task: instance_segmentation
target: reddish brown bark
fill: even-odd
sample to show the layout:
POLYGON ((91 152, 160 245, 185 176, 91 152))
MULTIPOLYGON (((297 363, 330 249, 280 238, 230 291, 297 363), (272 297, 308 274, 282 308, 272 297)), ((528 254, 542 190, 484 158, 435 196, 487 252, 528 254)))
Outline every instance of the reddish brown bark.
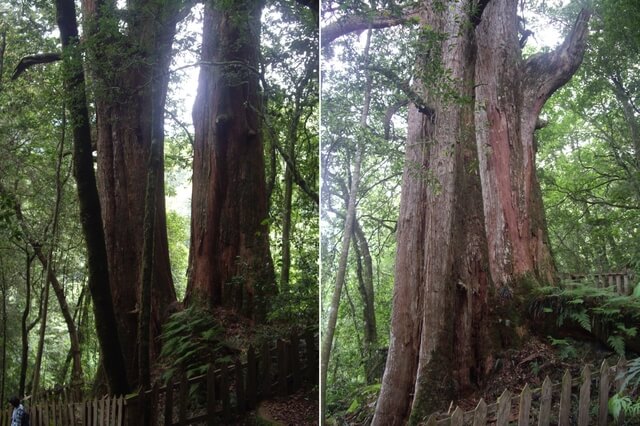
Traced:
POLYGON ((545 102, 554 91, 569 80, 581 62, 586 40, 586 27, 589 15, 584 11, 580 14, 574 31, 557 51, 547 55, 537 55, 526 61, 522 61, 519 47, 516 17, 517 6, 515 2, 493 1, 488 4, 476 32, 478 61, 475 72, 476 90, 476 134, 483 191, 485 220, 492 276, 497 286, 508 285, 519 276, 531 273, 541 280, 553 282, 553 267, 548 245, 535 171, 535 157, 533 135, 538 115, 545 102))
POLYGON ((93 165, 91 145, 91 133, 81 52, 78 48, 78 28, 76 17, 75 4, 73 0, 56 0, 56 16, 62 45, 67 55, 63 64, 65 68, 65 93, 70 113, 70 121, 73 132, 73 166, 78 195, 81 224, 87 249, 88 283, 93 302, 95 322, 100 348, 102 363, 110 392, 119 396, 130 391, 128 379, 122 373, 125 369, 125 361, 120 337, 116 329, 117 322, 113 307, 110 282, 108 274, 108 258, 105 249, 105 239, 99 197, 93 165))
POLYGON ((266 312, 266 298, 275 291, 275 280, 268 241, 266 185, 261 120, 262 107, 259 86, 258 66, 261 1, 246 0, 233 2, 213 1, 205 5, 202 59, 198 93, 193 113, 195 131, 191 237, 189 279, 186 298, 188 303, 202 302, 212 306, 226 305, 234 307, 250 318, 261 320, 266 312))
MULTIPOLYGON (((153 134, 152 123, 160 123, 154 134, 163 139, 164 107, 168 82, 172 40, 185 3, 181 1, 128 2, 126 30, 114 34, 110 24, 116 18, 111 6, 90 0, 84 0, 83 5, 93 50, 91 70, 96 82, 96 97, 98 180, 114 308, 118 321, 118 330, 126 359, 126 372, 130 383, 136 384, 138 379, 137 355, 139 300, 139 284, 141 279, 145 193, 148 161, 153 134)), ((151 293, 151 361, 155 359, 160 351, 158 337, 166 307, 177 300, 170 270, 166 227, 163 169, 160 163, 155 184, 155 223, 153 275, 153 287, 151 293)))
POLYGON ((493 363, 492 353, 512 344, 522 329, 517 327, 519 295, 526 290, 523 284, 553 280, 554 269, 546 239, 541 197, 535 176, 533 134, 538 114, 546 99, 572 75, 581 61, 588 14, 583 12, 567 41, 555 52, 523 61, 518 43, 516 4, 515 0, 489 0, 480 17, 470 18, 467 11, 479 9, 470 2, 451 2, 444 8, 425 0, 421 18, 426 34, 424 47, 418 58, 418 69, 425 72, 415 85, 415 92, 422 96, 432 114, 423 114, 412 105, 409 115, 406 160, 398 225, 394 299, 389 353, 373 425, 414 424, 449 402, 457 391, 482 384, 493 363), (441 61, 445 75, 429 74, 427 66, 434 61, 441 61))

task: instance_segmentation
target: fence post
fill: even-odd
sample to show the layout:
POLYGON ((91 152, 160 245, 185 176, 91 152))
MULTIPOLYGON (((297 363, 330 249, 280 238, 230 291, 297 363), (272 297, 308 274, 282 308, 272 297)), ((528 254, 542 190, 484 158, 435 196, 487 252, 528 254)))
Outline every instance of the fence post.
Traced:
POLYGON ((215 368, 213 363, 209 365, 207 373, 207 384, 206 382, 207 390, 207 426, 214 426, 215 424, 214 420, 215 416, 216 399, 215 390, 215 368))
POLYGON ((156 380, 156 382, 152 388, 151 399, 151 409, 150 420, 152 425, 158 425, 159 415, 159 384, 156 380))
POLYGON ((255 351, 253 347, 254 346, 250 346, 248 351, 247 358, 247 406, 248 409, 252 409, 256 406, 257 392, 258 381, 257 378, 257 369, 255 351))
POLYGON ((245 392, 244 375, 242 369, 242 363, 236 358, 235 365, 235 379, 236 389, 237 409, 237 413, 240 414, 244 413, 246 407, 245 392))
POLYGON ((473 426, 486 426, 487 405, 482 397, 476 407, 474 411, 473 426))
POLYGON ((551 380, 546 376, 541 390, 540 405, 538 421, 538 426, 548 426, 550 421, 550 413, 551 403, 552 393, 551 395, 552 387, 551 380))
POLYGON ((186 373, 183 369, 180 376, 179 395, 179 424, 182 426, 186 424, 187 404, 189 389, 186 373))
POLYGON ((289 358, 290 362, 290 371, 292 375, 292 391, 295 392, 300 386, 301 379, 300 374, 299 342, 299 338, 297 334, 293 333, 290 339, 290 354, 289 358))
POLYGON ((123 426, 125 417, 124 409, 124 403, 125 399, 123 395, 122 395, 118 398, 117 403, 117 411, 116 426, 123 426))
POLYGON ((262 347, 261 355, 262 361, 262 375, 263 375, 261 387, 262 392, 261 393, 263 399, 270 395, 271 383, 270 373, 271 355, 270 351, 269 344, 265 342, 262 347))
POLYGON ((451 418, 450 422, 450 426, 462 426, 463 424, 463 413, 462 409, 458 406, 457 406, 451 418))
POLYGON ((607 426, 608 414, 608 404, 610 384, 609 368, 606 359, 601 363, 600 374, 599 399, 598 420, 598 426, 607 426))
POLYGON ((507 426, 511 409, 511 394, 506 388, 502 395, 498 399, 497 418, 496 422, 496 426, 507 426))
POLYGON ((569 426, 569 417, 571 406, 571 386, 572 378, 568 369, 566 369, 562 379, 562 387, 560 401, 559 422, 559 426, 569 426))
POLYGON ((531 404, 531 393, 529 385, 525 383, 525 386, 522 390, 519 400, 519 411, 518 426, 529 426, 529 420, 531 404))
POLYGON ((174 379, 172 375, 169 379, 166 385, 165 396, 164 419, 164 426, 172 426, 173 422, 173 395, 174 379))
POLYGON ((582 371, 582 384, 580 388, 579 396, 578 419, 578 426, 587 426, 589 423, 590 390, 591 384, 591 373, 589 365, 585 365, 582 371))
POLYGON ((283 396, 287 396, 287 374, 288 368, 286 343, 282 339, 278 339, 277 343, 278 365, 278 391, 279 395, 283 396))
POLYGON ((224 421, 228 423, 230 418, 230 406, 229 389, 228 368, 226 363, 221 365, 221 390, 220 388, 222 402, 223 412, 223 417, 224 421))
POLYGON ((317 365, 318 365, 315 346, 315 341, 313 332, 308 329, 305 335, 306 351, 306 369, 309 379, 313 383, 317 383, 316 381, 318 378, 318 372, 317 365))

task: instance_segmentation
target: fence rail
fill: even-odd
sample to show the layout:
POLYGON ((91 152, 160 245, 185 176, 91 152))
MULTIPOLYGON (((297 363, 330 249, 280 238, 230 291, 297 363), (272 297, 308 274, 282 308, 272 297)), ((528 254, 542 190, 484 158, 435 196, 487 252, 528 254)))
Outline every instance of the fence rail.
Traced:
POLYGON ((619 272, 612 272, 589 274, 584 274, 572 273, 566 274, 566 278, 571 281, 578 282, 591 282, 598 288, 608 288, 620 295, 630 295, 633 291, 633 285, 634 275, 632 271, 627 270, 619 272))
POLYGON ((227 422, 235 415, 240 415, 254 408, 258 401, 274 395, 286 396, 296 391, 304 380, 313 381, 317 379, 318 351, 313 333, 308 332, 302 338, 294 334, 287 340, 279 339, 274 347, 266 343, 258 350, 252 346, 248 349, 246 362, 237 362, 230 364, 223 364, 219 369, 210 364, 207 374, 187 379, 183 373, 172 379, 165 386, 148 389, 126 399, 126 425, 138 425, 147 408, 147 414, 152 416, 152 424, 169 426, 202 423, 209 425, 220 424, 221 420, 227 422))
MULTIPOLYGON (((303 382, 313 382, 317 381, 318 350, 313 332, 307 332, 303 336, 293 335, 287 340, 279 339, 275 345, 266 343, 258 350, 252 346, 248 349, 246 362, 223 363, 218 367, 211 363, 206 375, 189 378, 182 372, 170 379, 166 386, 157 386, 126 397, 106 397, 82 402, 72 401, 71 393, 61 391, 48 393, 46 398, 42 395, 36 404, 28 408, 33 426, 110 426, 139 425, 143 416, 150 416, 151 424, 164 426, 202 424, 213 425, 225 422, 254 408, 259 401, 272 396, 287 396, 298 390, 303 382)), ((0 426, 10 426, 11 410, 1 410, 0 415, 0 426)))
MULTIPOLYGON (((49 426, 53 425, 66 426, 74 425, 93 426, 118 426, 123 424, 125 413, 125 398, 121 396, 119 397, 106 397, 89 401, 79 402, 70 402, 60 399, 56 401, 44 402, 28 408, 31 426, 49 426)), ((0 415, 0 426, 11 426, 11 410, 4 410, 0 415)))
POLYGON ((616 391, 620 390, 621 380, 616 379, 616 372, 626 371, 626 362, 621 359, 615 367, 609 367, 605 359, 601 365, 600 370, 593 375, 589 366, 584 366, 579 379, 572 379, 570 372, 566 370, 561 383, 553 385, 547 375, 541 388, 533 389, 527 384, 519 394, 514 395, 509 390, 505 390, 495 403, 487 405, 483 398, 478 403, 475 409, 466 412, 457 406, 453 413, 442 416, 431 415, 424 425, 428 426, 445 425, 457 426, 468 425, 478 426, 492 424, 499 426, 505 426, 511 423, 520 426, 538 425, 543 426, 554 424, 565 426, 576 424, 580 426, 595 424, 602 426, 609 425, 608 402, 612 386, 616 391), (591 410, 593 403, 597 409, 591 410))

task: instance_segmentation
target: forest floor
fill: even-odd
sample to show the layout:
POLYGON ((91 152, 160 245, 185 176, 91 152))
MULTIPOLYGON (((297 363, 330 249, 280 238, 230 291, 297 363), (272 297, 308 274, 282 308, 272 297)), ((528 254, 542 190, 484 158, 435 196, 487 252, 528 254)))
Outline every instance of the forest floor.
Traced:
MULTIPOLYGON (((533 389, 541 387, 546 375, 550 378, 553 384, 561 382, 563 373, 568 370, 573 378, 579 377, 582 369, 586 365, 590 365, 593 371, 599 369, 603 360, 607 359, 610 365, 614 365, 618 361, 618 356, 598 343, 590 342, 581 342, 570 339, 559 339, 543 338, 532 336, 521 348, 509 350, 502 353, 497 357, 493 371, 481 389, 473 389, 461 395, 459 399, 452 401, 448 409, 436 414, 438 418, 451 414, 457 405, 464 411, 474 410, 481 398, 488 404, 495 402, 506 388, 515 395, 519 394, 527 383, 533 389)), ((337 416, 336 424, 361 425, 366 425, 370 423, 373 416, 377 394, 372 394, 359 404, 359 408, 341 416, 337 416)))
MULTIPOLYGON (((288 397, 280 397, 261 401, 256 409, 243 418, 238 420, 234 426, 291 426, 306 425, 313 426, 318 425, 318 419, 319 407, 317 386, 311 386, 307 385, 288 397)), ((231 309, 219 308, 214 312, 224 331, 224 341, 237 351, 236 353, 246 355, 246 351, 249 346, 260 342, 265 339, 272 340, 271 336, 286 335, 292 331, 302 333, 302 329, 293 330, 288 327, 273 326, 269 327, 257 327, 250 321, 236 314, 231 309)))

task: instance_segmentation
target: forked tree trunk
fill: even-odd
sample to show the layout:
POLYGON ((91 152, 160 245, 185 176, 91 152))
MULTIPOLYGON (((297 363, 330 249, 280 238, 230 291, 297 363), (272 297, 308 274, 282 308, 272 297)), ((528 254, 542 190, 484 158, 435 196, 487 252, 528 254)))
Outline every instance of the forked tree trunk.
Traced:
POLYGON ((455 392, 471 385, 481 385, 492 365, 492 353, 514 343, 522 329, 518 327, 517 309, 520 298, 529 285, 553 280, 554 268, 546 239, 541 197, 535 176, 533 134, 538 114, 546 99, 574 73, 582 58, 589 14, 583 11, 567 41, 554 52, 523 60, 518 42, 517 21, 517 2, 513 0, 490 0, 479 7, 470 1, 451 2, 444 7, 439 2, 425 1, 420 23, 423 27, 423 48, 418 59, 419 77, 415 88, 429 107, 421 112, 410 106, 406 159, 398 224, 394 298, 389 354, 373 425, 414 424, 449 402, 455 392), (468 17, 469 10, 477 11, 477 17, 468 17), (441 65, 445 72, 440 74, 434 64, 441 65), (497 318, 510 319, 510 324, 497 318))
POLYGON ((275 279, 268 242, 267 205, 263 144, 261 128, 262 108, 258 82, 258 64, 260 40, 260 18, 263 2, 255 0, 244 0, 235 2, 213 1, 205 5, 202 59, 198 91, 193 113, 195 133, 191 236, 189 278, 186 298, 188 303, 203 303, 209 306, 230 305, 251 319, 262 320, 266 313, 268 295, 275 293, 275 279))

